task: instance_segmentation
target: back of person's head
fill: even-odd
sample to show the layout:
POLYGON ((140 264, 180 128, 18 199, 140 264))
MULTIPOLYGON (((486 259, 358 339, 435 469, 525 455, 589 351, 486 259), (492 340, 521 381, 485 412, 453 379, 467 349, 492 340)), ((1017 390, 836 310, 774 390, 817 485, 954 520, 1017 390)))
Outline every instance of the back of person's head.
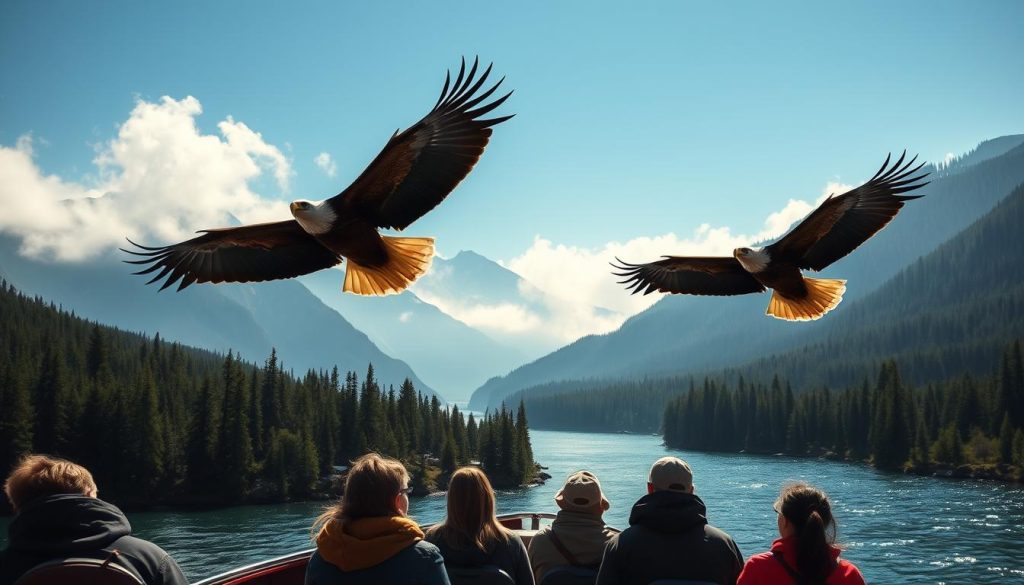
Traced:
POLYGON ((313 527, 314 533, 319 532, 323 525, 333 520, 350 521, 372 517, 387 517, 401 515, 403 511, 395 508, 396 498, 408 484, 409 478, 408 473, 401 462, 375 453, 368 453, 355 460, 348 472, 341 501, 327 509, 316 521, 313 527))
POLYGON ((599 480, 593 473, 584 470, 575 472, 568 477, 560 491, 555 496, 556 503, 562 510, 591 513, 599 516, 610 508, 610 503, 604 495, 599 480))
POLYGON ((483 551, 487 550, 489 545, 496 541, 507 541, 510 533, 497 521, 494 491, 485 473, 477 467, 464 467, 457 470, 450 478, 447 495, 447 517, 437 529, 441 536, 450 546, 457 548, 475 547, 483 551))
POLYGON ((693 474, 689 465, 684 461, 676 457, 667 456, 659 459, 653 464, 650 470, 648 484, 649 492, 662 491, 671 491, 685 493, 693 493, 693 474))
POLYGON ((828 497, 824 492, 806 483, 794 483, 783 487, 775 505, 776 510, 792 524, 797 541, 797 571, 812 583, 824 583, 834 566, 834 557, 831 550, 835 542, 835 523, 828 497))
POLYGON ((15 512, 23 508, 25 504, 35 499, 47 496, 63 494, 72 494, 96 497, 98 492, 97 487, 90 472, 85 468, 67 460, 40 455, 29 455, 23 457, 7 478, 4 487, 5 493, 15 512))

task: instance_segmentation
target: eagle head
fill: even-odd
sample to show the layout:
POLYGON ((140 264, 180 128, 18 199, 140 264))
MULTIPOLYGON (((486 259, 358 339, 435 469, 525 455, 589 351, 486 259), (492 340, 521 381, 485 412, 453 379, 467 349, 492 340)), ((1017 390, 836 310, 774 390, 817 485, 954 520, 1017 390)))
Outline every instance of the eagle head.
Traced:
POLYGON ((290 203, 290 210, 293 216, 300 225, 306 232, 314 235, 326 233, 332 229, 337 216, 328 202, 325 201, 317 204, 304 200, 297 200, 290 203))
POLYGON ((733 252, 734 256, 746 271, 753 273, 761 272, 766 268, 770 262, 770 255, 765 249, 755 250, 750 248, 742 247, 740 248, 735 248, 733 252))

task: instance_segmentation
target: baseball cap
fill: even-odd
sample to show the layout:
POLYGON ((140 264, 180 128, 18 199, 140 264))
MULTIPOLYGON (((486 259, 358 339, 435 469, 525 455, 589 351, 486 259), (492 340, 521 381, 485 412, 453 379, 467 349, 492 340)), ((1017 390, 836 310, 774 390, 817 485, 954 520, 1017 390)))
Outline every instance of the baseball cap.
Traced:
POLYGON ((650 469, 649 480, 655 490, 667 490, 684 492, 689 490, 693 483, 693 475, 690 466, 684 461, 675 457, 668 456, 657 460, 650 469))

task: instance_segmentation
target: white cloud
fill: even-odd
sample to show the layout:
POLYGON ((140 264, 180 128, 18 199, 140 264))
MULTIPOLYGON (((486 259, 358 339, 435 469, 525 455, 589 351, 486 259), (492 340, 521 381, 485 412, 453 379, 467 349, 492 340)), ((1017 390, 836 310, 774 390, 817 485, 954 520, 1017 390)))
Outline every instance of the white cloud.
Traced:
POLYGON ((733 249, 776 238, 784 234, 792 224, 803 218, 832 193, 841 194, 852 187, 838 182, 829 182, 816 202, 791 199, 782 209, 769 215, 758 233, 737 235, 727 226, 698 225, 685 238, 672 233, 651 237, 639 237, 623 242, 609 242, 598 248, 588 248, 556 243, 539 235, 535 236, 532 246, 520 255, 503 264, 545 292, 555 322, 545 322, 543 326, 559 332, 568 341, 588 333, 604 333, 618 328, 625 319, 649 307, 663 296, 659 293, 630 295, 611 273, 612 269, 609 263, 617 257, 625 261, 637 263, 653 261, 664 255, 712 255, 731 256, 733 249), (596 308, 610 309, 612 315, 596 308))
POLYGON ((75 182, 44 174, 35 163, 31 134, 20 137, 15 147, 0 147, 0 231, 22 237, 21 253, 37 258, 71 262, 91 257, 106 249, 124 244, 124 236, 156 243, 172 242, 192 237, 197 229, 225 226, 230 214, 245 223, 288 218, 286 203, 263 198, 249 188, 249 182, 269 170, 284 192, 293 172, 289 161, 278 148, 265 142, 260 134, 229 117, 217 125, 221 136, 202 134, 194 122, 203 110, 198 100, 190 96, 178 101, 166 96, 157 102, 138 101, 114 139, 101 146, 94 160, 97 179, 75 182))
POLYGON ((329 177, 334 178, 336 175, 337 167, 330 154, 326 152, 320 152, 314 159, 315 164, 329 177))

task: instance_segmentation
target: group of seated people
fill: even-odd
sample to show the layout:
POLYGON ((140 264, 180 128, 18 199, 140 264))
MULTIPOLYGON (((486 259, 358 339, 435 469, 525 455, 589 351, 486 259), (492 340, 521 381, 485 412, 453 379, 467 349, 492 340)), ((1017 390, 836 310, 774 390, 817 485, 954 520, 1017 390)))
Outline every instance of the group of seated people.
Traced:
MULTIPOLYGON (((528 549, 519 535, 502 525, 496 516, 495 495, 486 475, 477 467, 463 467, 452 474, 447 491, 447 518, 424 532, 409 516, 409 475, 400 461, 370 453, 356 460, 349 471, 341 500, 321 514, 313 524, 312 536, 317 546, 306 568, 305 585, 367 585, 400 584, 445 585, 479 582, 527 585, 562 583, 631 584, 820 584, 831 585, 864 584, 864 579, 853 563, 839 558, 830 503, 825 493, 803 482, 784 486, 775 504, 779 536, 769 551, 744 560, 731 536, 708 523, 705 505, 695 492, 692 469, 676 457, 662 457, 651 466, 645 495, 632 506, 628 528, 620 532, 604 524, 603 514, 611 507, 596 476, 584 470, 571 474, 555 497, 559 510, 553 522, 530 537, 528 549)), ((104 551, 148 585, 183 585, 187 582, 175 561, 156 545, 131 536, 131 527, 119 509, 97 498, 97 489, 88 471, 72 462, 36 455, 25 458, 6 481, 5 492, 16 513, 9 529, 9 544, 0 559, 0 585, 13 584, 30 569, 50 559, 88 551, 104 551)))

